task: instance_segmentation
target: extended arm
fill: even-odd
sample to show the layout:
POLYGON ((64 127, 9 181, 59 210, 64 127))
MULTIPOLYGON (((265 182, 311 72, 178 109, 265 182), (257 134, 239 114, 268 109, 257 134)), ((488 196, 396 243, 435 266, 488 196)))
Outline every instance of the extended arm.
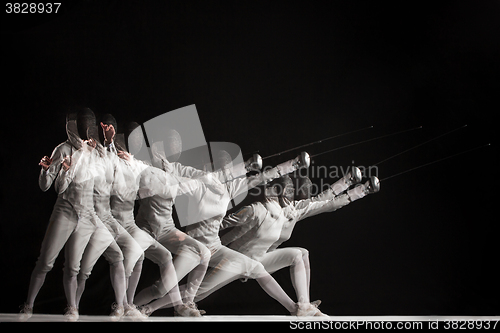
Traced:
POLYGON ((273 168, 263 171, 256 175, 242 178, 235 179, 229 182, 230 195, 232 199, 250 189, 262 184, 264 184, 272 180, 293 172, 301 168, 307 168, 310 164, 310 160, 309 156, 306 152, 302 152, 298 157, 280 164, 273 168))

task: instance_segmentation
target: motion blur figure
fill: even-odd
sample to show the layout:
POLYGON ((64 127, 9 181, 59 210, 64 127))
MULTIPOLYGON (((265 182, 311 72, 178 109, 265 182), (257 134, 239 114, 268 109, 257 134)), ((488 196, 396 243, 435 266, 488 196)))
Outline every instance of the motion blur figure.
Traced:
MULTIPOLYGON (((299 177, 298 182, 298 188, 296 192, 292 179, 286 175, 268 185, 265 191, 266 199, 242 208, 238 212, 231 214, 224 219, 223 227, 235 227, 222 237, 222 244, 230 244, 229 247, 248 256, 253 259, 259 261, 270 274, 285 267, 290 267, 291 280, 297 295, 299 306, 313 316, 324 316, 317 307, 321 301, 310 302, 309 292, 310 282, 310 272, 309 253, 306 249, 294 247, 288 248, 277 248, 285 241, 289 239, 296 222, 320 213, 334 211, 370 193, 376 192, 380 189, 378 179, 373 178, 363 185, 359 185, 343 194, 350 186, 358 183, 361 179, 361 173, 359 169, 354 167, 352 171, 315 197, 310 198, 311 180, 306 177, 299 177), (299 200, 295 200, 295 191, 299 200)), ((224 285, 232 281, 223 281, 224 285)))
MULTIPOLYGON (((193 301, 199 286, 207 270, 210 257, 210 252, 206 246, 176 228, 172 215, 173 206, 175 197, 170 198, 157 194, 140 199, 140 205, 136 219, 137 225, 145 230, 174 255, 174 264, 178 281, 188 274, 187 286, 182 292, 183 302, 193 310, 192 315, 201 316, 193 301)), ((164 146, 159 148, 159 143, 153 143, 154 159, 154 165, 171 175, 175 180, 182 181, 181 177, 194 179, 206 176, 206 172, 176 162, 182 153, 182 141, 178 132, 174 130, 165 130, 168 141, 164 142, 164 146)), ((144 305, 140 311, 148 317, 153 311, 146 304, 159 297, 148 288, 139 293, 136 297, 136 305, 144 305)), ((168 295, 164 296, 170 299, 168 295)))
MULTIPOLYGON (((160 196, 152 196, 142 200, 136 220, 137 224, 154 236, 159 242, 176 255, 174 262, 179 281, 189 272, 187 283, 181 287, 184 303, 192 308, 197 309, 194 298, 207 270, 211 254, 206 246, 176 228, 172 217, 173 199, 167 199, 160 196)), ((152 143, 153 164, 164 170, 175 177, 203 178, 205 183, 210 187, 212 192, 216 192, 222 182, 227 181, 228 177, 223 167, 214 172, 207 171, 213 169, 206 167, 203 171, 195 168, 183 165, 176 161, 181 157, 182 147, 182 141, 179 133, 174 130, 166 130, 164 141, 152 143), (211 178, 216 178, 218 182, 213 182, 211 178)), ((244 175, 249 171, 260 169, 259 157, 253 157, 246 162, 236 166, 237 176, 244 175)), ((162 299, 150 305, 144 305, 141 310, 145 315, 149 315, 161 306, 170 302, 169 296, 167 295, 162 299)), ((148 304, 152 299, 141 292, 137 297, 141 297, 148 304)), ((231 157, 226 154, 224 157, 225 163, 231 163, 231 157)), ((199 309, 200 316, 204 311, 199 309)), ((204 152, 208 154, 208 149, 204 152)))
MULTIPOLYGON (((227 180, 221 183, 218 177, 211 177, 220 182, 220 192, 208 188, 189 197, 191 205, 189 211, 192 223, 187 226, 187 234, 206 245, 211 252, 209 266, 213 268, 208 272, 200 286, 195 301, 202 300, 211 294, 221 282, 238 278, 250 278, 255 279, 267 294, 278 301, 291 313, 296 313, 298 306, 283 290, 279 284, 271 276, 260 262, 254 260, 243 254, 222 245, 219 236, 219 229, 231 198, 235 197, 244 190, 272 180, 301 168, 309 166, 309 158, 307 154, 303 153, 295 159, 281 164, 271 169, 254 176, 233 179, 232 165, 230 155, 225 152, 219 152, 214 163, 215 169, 221 169, 223 175, 227 180)), ((159 308, 171 306, 168 299, 164 298, 153 302, 147 306, 153 311, 159 308)))
MULTIPOLYGON (((168 173, 134 158, 130 153, 123 151, 118 151, 119 161, 111 198, 111 210, 114 217, 139 244, 145 252, 145 257, 151 260, 159 266, 161 279, 137 295, 138 298, 134 300, 134 292, 140 276, 139 272, 142 262, 138 263, 131 276, 127 292, 128 303, 144 302, 140 299, 154 299, 168 295, 174 300, 175 309, 180 316, 196 316, 198 311, 183 303, 179 291, 177 283, 177 274, 174 266, 172 253, 148 233, 138 227, 134 217, 134 205, 136 198, 143 199, 155 196, 170 200, 178 194, 199 190, 202 182, 195 180, 174 178, 168 173)), ((142 133, 131 129, 128 140, 129 144, 139 146, 133 151, 139 151, 142 143, 142 133)))
MULTIPOLYGON (((34 301, 45 280, 46 274, 51 270, 60 251, 76 227, 78 219, 75 211, 70 203, 60 195, 59 195, 55 204, 42 244, 39 257, 31 276, 27 299, 21 311, 20 320, 27 320, 32 316, 34 301)), ((56 147, 50 157, 44 155, 39 164, 41 167, 39 178, 39 185, 42 191, 47 191, 52 185, 60 170, 63 161, 67 156, 71 156, 73 152, 80 148, 78 142, 74 140, 70 140, 70 136, 68 132, 68 139, 56 147)), ((67 124, 70 119, 70 114, 67 117, 67 124)))
POLYGON ((68 128, 74 128, 82 147, 64 160, 55 184, 57 192, 70 202, 78 216, 78 223, 77 227, 69 238, 65 246, 64 288, 68 302, 68 310, 66 314, 69 320, 78 320, 78 305, 86 280, 90 274, 93 265, 108 247, 113 244, 106 257, 111 264, 123 266, 123 257, 111 234, 98 217, 94 208, 94 181, 98 175, 98 163, 103 152, 102 146, 98 145, 97 138, 97 130, 94 113, 89 111, 79 113, 76 124, 72 120, 68 124, 68 128))
MULTIPOLYGON (((63 192, 59 192, 42 244, 39 257, 31 276, 27 299, 21 311, 20 320, 26 320, 32 317, 34 301, 45 280, 46 275, 52 268, 58 255, 70 237, 77 229, 79 217, 70 199, 80 195, 78 187, 70 186, 63 192)), ((76 122, 77 113, 69 113, 67 117, 66 128, 68 139, 56 147, 52 153, 51 157, 44 156, 39 163, 41 167, 39 178, 39 185, 42 191, 47 191, 56 180, 61 171, 65 172, 62 167, 69 168, 71 161, 70 157, 77 151, 84 147, 84 143, 78 134, 78 126, 76 122)), ((79 111, 78 116, 82 121, 79 128, 84 132, 85 138, 88 131, 84 129, 94 116, 92 111, 88 108, 79 111)), ((65 265, 65 291, 69 288, 69 282, 74 276, 70 277, 69 268, 79 266, 79 260, 75 258, 78 262, 71 262, 67 259, 65 265)), ((77 310, 73 307, 75 302, 72 296, 67 295, 69 316, 77 310)), ((71 284, 74 288, 76 284, 73 280, 71 284)))
POLYGON ((115 135, 116 121, 111 115, 105 115, 101 124, 105 140, 103 146, 97 141, 94 168, 94 180, 93 195, 95 212, 111 234, 114 240, 102 254, 102 248, 99 243, 95 245, 94 236, 89 242, 82 258, 81 269, 78 279, 77 300, 78 305, 86 283, 91 271, 101 254, 103 255, 110 265, 110 276, 112 285, 115 292, 115 299, 110 316, 113 320, 117 320, 125 314, 133 316, 134 312, 127 302, 126 293, 128 280, 137 262, 143 255, 142 248, 114 218, 111 213, 110 199, 118 161, 113 140, 115 135))
POLYGON ((78 175, 82 181, 87 177, 90 171, 84 167, 79 167, 79 172, 75 171, 78 162, 72 159, 78 156, 87 158, 94 145, 93 140, 86 140, 93 134, 92 121, 95 125, 95 117, 93 111, 87 108, 76 113, 67 114, 66 129, 68 140, 56 147, 50 157, 44 156, 40 162, 41 168, 39 179, 39 184, 42 191, 47 191, 54 182, 58 197, 50 218, 38 259, 31 277, 27 300, 21 312, 20 320, 26 320, 32 316, 34 301, 44 282, 46 274, 51 270, 57 257, 63 246, 67 243, 66 250, 63 282, 68 303, 67 314, 68 319, 78 319, 78 312, 76 308, 76 289, 77 285, 76 276, 79 271, 81 257, 90 237, 95 229, 96 225, 88 221, 92 220, 91 214, 83 213, 89 207, 93 208, 93 203, 87 202, 88 194, 85 190, 89 185, 83 185, 84 180, 80 183, 73 182, 67 173, 78 175), (85 223, 80 220, 82 216, 88 217, 85 223), (73 164, 73 171, 70 170, 73 164))

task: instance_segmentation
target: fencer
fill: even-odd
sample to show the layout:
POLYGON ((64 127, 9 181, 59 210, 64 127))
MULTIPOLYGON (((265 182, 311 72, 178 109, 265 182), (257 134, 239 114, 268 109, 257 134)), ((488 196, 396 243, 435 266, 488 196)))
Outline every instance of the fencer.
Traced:
MULTIPOLYGON (((288 222, 289 214, 293 207, 280 206, 280 201, 285 197, 293 200, 294 186, 290 186, 291 180, 288 176, 284 176, 270 183, 265 189, 266 199, 262 202, 257 202, 241 209, 236 213, 224 218, 221 229, 237 225, 230 233, 222 236, 222 245, 226 245, 236 238, 241 242, 235 246, 231 244, 231 248, 261 263, 270 274, 283 267, 291 266, 292 282, 296 290, 298 302, 303 313, 305 312, 310 316, 318 316, 322 314, 317 307, 309 302, 309 290, 308 277, 306 273, 306 259, 308 254, 307 250, 299 248, 280 249, 270 257, 267 253, 268 248, 279 238, 283 225, 288 222), (243 232, 245 237, 239 238, 243 232)), ((320 201, 303 205, 296 211, 301 213, 325 205, 320 201)), ((237 279, 239 277, 232 277, 225 281, 222 275, 215 278, 218 282, 212 292, 237 279)), ((296 315, 297 311, 291 314, 296 315)))
POLYGON ((117 158, 113 140, 115 134, 116 120, 110 115, 105 115, 101 124, 105 140, 103 146, 98 142, 96 148, 98 152, 95 159, 94 190, 94 208, 97 215, 107 228, 114 240, 103 254, 99 246, 95 246, 92 237, 84 253, 81 263, 80 273, 78 277, 77 306, 85 287, 85 284, 93 267, 97 261, 101 252, 110 265, 110 275, 113 288, 115 292, 115 299, 110 316, 113 320, 117 320, 125 314, 129 316, 139 315, 134 307, 129 306, 126 297, 126 292, 128 281, 137 262, 144 255, 140 246, 112 216, 110 204, 111 191, 116 171, 117 158))
MULTIPOLYGON (((290 267, 291 280, 295 290, 298 302, 302 307, 309 308, 311 316, 319 316, 323 315, 317 307, 319 305, 318 301, 310 303, 309 294, 309 287, 310 281, 308 251, 303 248, 288 248, 278 249, 269 254, 268 250, 271 246, 280 236, 282 228, 290 219, 294 208, 296 214, 304 214, 309 210, 324 206, 324 202, 320 201, 315 202, 311 201, 296 208, 297 202, 293 201, 294 188, 290 177, 284 176, 268 184, 264 190, 266 198, 261 202, 256 202, 241 209, 237 212, 229 215, 224 218, 222 229, 229 227, 235 227, 228 233, 221 237, 222 243, 239 252, 244 254, 261 263, 270 274, 284 267, 290 267), (285 204, 284 200, 290 200, 290 204, 285 204)), ((224 281, 218 287, 233 281, 224 281)))
MULTIPOLYGON (((205 275, 210 258, 210 252, 206 246, 176 228, 172 217, 173 199, 167 199, 160 196, 151 196, 140 201, 140 206, 136 220, 137 224, 152 235, 170 251, 176 255, 174 262, 179 282, 189 272, 187 282, 182 291, 183 301, 195 310, 194 298, 205 275)), ((182 141, 179 133, 174 130, 167 129, 164 136, 166 140, 162 142, 156 142, 152 144, 153 156, 153 164, 174 176, 190 178, 198 178, 206 176, 208 172, 191 167, 183 165, 177 161, 181 155, 182 149, 182 141)), ((260 169, 259 156, 254 156, 244 164, 240 166, 241 172, 245 175, 247 171, 260 169)), ((154 297, 149 290, 143 290, 136 296, 136 300, 140 298, 137 304, 146 304, 152 301, 154 297)), ((220 170, 210 175, 224 182, 224 173, 220 170)), ((141 311, 146 315, 150 315, 153 309, 145 305, 141 311)))
MULTIPOLYGON (((89 113, 77 119, 77 128, 79 137, 87 136, 85 141, 81 140, 81 148, 65 159, 55 183, 56 190, 71 203, 78 216, 78 226, 65 244, 65 292, 70 303, 67 315, 69 319, 74 320, 78 319, 78 305, 85 286, 85 282, 98 258, 106 251, 105 257, 112 267, 119 267, 123 271, 123 256, 112 235, 99 218, 94 208, 94 184, 99 175, 99 164, 102 160, 103 149, 96 140, 97 134, 93 113, 89 113)), ((116 286, 115 293, 117 300, 123 299, 124 288, 116 286)))
MULTIPOLYGON (((265 269, 262 264, 240 253, 222 245, 219 236, 219 229, 228 206, 230 200, 239 194, 243 189, 245 190, 292 172, 300 168, 309 166, 309 157, 307 153, 303 153, 295 159, 288 161, 254 176, 232 179, 231 174, 231 158, 227 152, 220 152, 214 162, 216 169, 220 168, 228 179, 225 183, 221 183, 223 191, 219 194, 206 189, 197 196, 191 196, 189 201, 193 203, 189 212, 193 217, 192 222, 199 221, 198 223, 189 224, 186 228, 187 234, 206 245, 212 254, 209 264, 212 269, 208 272, 200 286, 195 301, 203 299, 212 293, 219 282, 231 279, 245 277, 255 279, 267 294, 278 301, 291 313, 301 316, 310 315, 310 309, 305 309, 291 299, 276 281, 265 269), (197 220, 201 217, 205 219, 197 220)), ((166 297, 155 301, 147 305, 149 312, 163 307, 171 306, 166 297)))
MULTIPOLYGON (((172 215, 173 206, 175 198, 167 198, 161 195, 153 195, 141 199, 136 219, 136 224, 151 235, 174 255, 174 264, 178 281, 187 275, 187 287, 182 292, 182 298, 184 303, 193 309, 193 314, 201 316, 193 301, 199 286, 207 270, 210 257, 210 252, 206 246, 176 228, 172 215)), ((182 153, 182 142, 178 131, 167 129, 165 137, 169 139, 163 142, 165 146, 160 149, 157 142, 153 143, 154 157, 153 164, 174 177, 197 178, 206 176, 206 172, 176 162, 182 153)), ((137 305, 145 305, 160 296, 153 292, 158 288, 149 287, 138 293, 135 298, 137 305)), ((151 315, 147 307, 143 307, 142 311, 146 315, 151 315)))
POLYGON ((359 185, 341 195, 350 186, 358 183, 361 179, 361 171, 357 168, 353 168, 353 170, 316 197, 310 198, 310 180, 306 177, 299 177, 297 196, 294 192, 294 185, 290 177, 285 176, 275 181, 265 188, 266 199, 242 208, 237 212, 229 215, 224 219, 223 228, 234 226, 234 228, 222 237, 222 243, 258 261, 262 263, 268 272, 272 273, 285 267, 290 267, 291 280, 297 295, 298 302, 308 304, 312 310, 316 307, 316 316, 323 316, 317 307, 320 301, 310 303, 309 293, 310 279, 310 271, 309 254, 307 250, 302 248, 276 248, 283 242, 289 238, 296 222, 310 216, 325 212, 334 211, 370 193, 378 192, 379 188, 378 179, 372 178, 363 185, 359 185))
MULTIPOLYGON (((78 188, 70 187, 63 193, 59 194, 50 217, 48 226, 41 246, 40 255, 31 276, 28 292, 27 299, 20 313, 20 320, 28 320, 32 315, 34 302, 38 293, 43 285, 46 275, 52 268, 58 255, 78 226, 78 215, 70 201, 69 198, 77 195, 78 188)), ((82 141, 77 134, 78 129, 68 127, 73 124, 76 119, 76 113, 67 113, 66 130, 68 137, 66 141, 58 145, 53 151, 50 157, 44 156, 39 163, 41 170, 39 176, 39 186, 42 191, 47 191, 53 184, 62 169, 63 161, 66 161, 73 153, 82 148, 82 141)), ((69 270, 69 261, 67 266, 65 263, 65 279, 64 277, 65 290, 72 289, 69 285, 71 280, 73 288, 75 284, 70 277, 69 270)), ((79 112, 80 117, 83 121, 79 128, 84 128, 86 115, 91 119, 94 113, 89 109, 84 109, 79 112)), ((73 309, 68 307, 68 316, 72 316, 73 309)), ((74 266, 79 266, 79 259, 77 264, 76 261, 74 266)), ((68 304, 72 303, 69 298, 68 304)))
MULTIPOLYGON (((46 275, 52 268, 58 255, 69 237, 76 227, 77 223, 77 218, 76 213, 70 203, 60 195, 59 195, 54 206, 42 244, 39 256, 31 276, 27 299, 21 311, 20 320, 26 320, 32 316, 34 301, 44 282, 46 275)), ((74 146, 68 135, 68 139, 64 142, 58 145, 53 151, 50 157, 44 155, 39 164, 41 167, 39 178, 39 186, 41 190, 45 192, 51 187, 61 168, 61 163, 67 156, 71 156, 74 151, 79 148, 74 146)), ((66 119, 69 120, 69 114, 66 119)))
MULTIPOLYGON (((196 190, 201 186, 202 182, 198 180, 185 179, 180 181, 164 171, 136 159, 126 151, 118 150, 119 159, 118 168, 115 178, 113 193, 111 197, 111 210, 114 217, 139 244, 145 252, 145 256, 159 266, 161 280, 150 287, 148 292, 158 298, 168 294, 174 301, 176 312, 182 316, 198 316, 198 311, 183 303, 178 290, 177 277, 172 258, 172 254, 162 245, 148 233, 138 227, 134 217, 134 204, 136 197, 143 199, 156 195, 169 199, 173 198, 179 193, 186 193, 196 190)), ((133 304, 134 300, 133 289, 136 288, 139 276, 133 273, 129 282, 127 293, 129 304, 133 304)), ((131 135, 128 140, 129 144, 141 144, 141 138, 133 136, 135 132, 131 131, 131 135)))

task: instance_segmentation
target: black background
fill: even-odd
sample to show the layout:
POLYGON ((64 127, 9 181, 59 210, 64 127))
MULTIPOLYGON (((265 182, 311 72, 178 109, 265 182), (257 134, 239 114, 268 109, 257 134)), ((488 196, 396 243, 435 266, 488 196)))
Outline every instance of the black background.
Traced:
MULTIPOLYGON (((39 160, 65 139, 65 112, 73 105, 86 105, 99 116, 111 112, 122 125, 132 120, 142 123, 156 116, 187 105, 196 104, 207 141, 228 141, 237 143, 245 154, 257 150, 264 156, 319 139, 373 125, 372 129, 309 147, 310 154, 417 126, 424 128, 316 157, 313 165, 338 166, 369 165, 467 123, 468 127, 379 165, 378 173, 380 178, 441 158, 490 143, 491 145, 382 182, 382 191, 332 213, 320 215, 299 223, 287 245, 308 248, 312 267, 311 300, 322 299, 321 311, 333 315, 498 315, 500 308, 498 285, 498 216, 494 205, 498 198, 496 136, 500 65, 500 4, 496 1, 450 1, 381 3, 365 1, 274 2, 94 1, 63 2, 58 14, 2 14, 2 71, 3 85, 1 174, 3 179, 1 203, 1 312, 17 312, 26 297, 30 278, 56 196, 52 189, 44 194, 38 187, 39 160)), ((286 310, 265 294, 254 280, 242 285, 238 280, 198 304, 210 314, 286 314, 286 310)), ((113 297, 107 263, 101 258, 90 277, 80 308, 80 314, 108 314, 113 297)), ((62 253, 35 301, 36 313, 63 313, 62 253)), ((146 262, 138 290, 155 280, 158 274, 154 264, 146 262)), ((273 275, 293 299, 295 295, 286 269, 273 275)), ((265 161, 274 165, 296 155, 296 151, 265 161)), ((154 315, 171 315, 171 310, 160 310, 154 315)))

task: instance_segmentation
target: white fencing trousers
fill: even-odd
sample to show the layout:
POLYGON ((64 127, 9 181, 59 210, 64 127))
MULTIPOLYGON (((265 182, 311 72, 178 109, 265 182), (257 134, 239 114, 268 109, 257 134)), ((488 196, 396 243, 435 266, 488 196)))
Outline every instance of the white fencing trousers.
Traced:
MULTIPOLYGON (((123 261, 125 272, 125 277, 130 277, 135 266, 138 261, 144 259, 144 252, 139 244, 113 217, 111 221, 104 219, 103 222, 113 236, 115 241, 122 253, 123 257, 123 261)), ((113 255, 112 250, 112 245, 103 254, 111 264, 114 260, 112 258, 113 255)))
MULTIPOLYGON (((201 264, 202 265, 208 264, 211 256, 207 247, 200 242, 189 236, 176 228, 172 228, 158 236, 156 240, 172 253, 176 256, 173 261, 177 276, 177 282, 179 281, 196 267, 201 264)), ((161 281, 157 281, 154 285, 158 285, 161 281)))
MULTIPOLYGON (((178 258, 186 258, 194 264, 193 268, 201 263, 208 263, 212 254, 205 245, 183 232, 174 227, 163 231, 158 235, 151 234, 155 239, 173 254, 177 257, 174 261, 178 258)), ((179 280, 183 278, 190 270, 185 272, 179 271, 177 273, 179 280)))
POLYGON ((76 212, 68 201, 59 197, 58 197, 53 209, 45 235, 42 244, 39 256, 33 271, 33 276, 41 274, 45 274, 52 269, 57 257, 69 238, 76 228, 78 223, 78 217, 76 212))
POLYGON ((212 256, 208 265, 212 268, 206 275, 198 290, 197 296, 195 298, 195 302, 204 299, 212 293, 230 282, 240 278, 246 278, 257 279, 269 275, 262 264, 250 258, 245 255, 224 246, 221 246, 212 256))
MULTIPOLYGON (((269 274, 271 274, 283 268, 292 266, 303 257, 308 255, 308 251, 306 249, 295 247, 291 247, 289 248, 281 248, 267 253, 258 260, 260 261, 253 260, 246 256, 238 252, 241 255, 249 259, 253 262, 259 262, 260 266, 264 268, 269 274)), ((195 301, 201 300, 208 296, 215 291, 232 282, 240 278, 256 278, 243 274, 234 274, 236 270, 232 269, 224 271, 224 261, 228 259, 223 258, 220 267, 216 267, 210 271, 200 287, 198 294, 195 299, 195 301)))
POLYGON ((177 285, 177 278, 172 275, 170 271, 170 265, 174 269, 172 260, 173 258, 171 253, 161 244, 146 232, 140 229, 134 224, 130 224, 125 228, 141 247, 144 251, 145 257, 149 259, 159 266, 160 268, 161 279, 151 286, 151 295, 155 298, 159 298, 165 296, 173 287, 177 285))
POLYGON ((298 261, 302 260, 303 257, 308 255, 308 250, 298 247, 290 247, 286 248, 279 248, 273 251, 267 253, 259 259, 259 260, 265 268, 271 274, 283 268, 295 265, 298 261))
POLYGON ((90 271, 99 257, 113 241, 113 237, 112 236, 102 222, 95 216, 94 223, 90 220, 86 218, 79 220, 76 228, 68 240, 65 247, 65 256, 64 273, 68 276, 77 276, 80 272, 83 255, 89 242, 92 240, 91 250, 86 260, 84 268, 84 274, 90 274, 90 271))
POLYGON ((290 277, 297 296, 297 301, 301 303, 309 303, 310 301, 309 293, 310 285, 310 271, 308 253, 309 253, 307 249, 296 247, 291 247, 287 248, 279 248, 273 251, 268 252, 262 256, 259 260, 264 266, 267 271, 271 274, 285 267, 290 267, 290 277))
MULTIPOLYGON (((202 300, 220 288, 233 281, 239 278, 248 278, 257 279, 262 277, 269 276, 262 264, 242 254, 224 246, 219 246, 218 250, 215 251, 210 258, 209 265, 212 269, 207 272, 198 289, 197 295, 194 299, 195 302, 202 300)), ((154 310, 161 308, 167 308, 173 306, 172 302, 165 298, 152 302, 149 306, 154 310)), ((182 292, 186 287, 185 285, 180 288, 182 292)))
POLYGON ((125 259, 120 248, 107 228, 101 223, 95 230, 93 234, 92 234, 86 247, 82 258, 79 276, 79 279, 88 279, 94 266, 102 254, 111 266, 112 265, 125 259))
POLYGON ((135 240, 144 252, 145 256, 159 266, 162 283, 150 287, 151 295, 155 298, 162 297, 177 285, 177 277, 172 278, 175 272, 172 261, 172 254, 162 245, 149 234, 136 225, 134 217, 134 200, 126 200, 122 201, 117 199, 117 197, 111 196, 111 209, 113 216, 135 240), (169 268, 171 264, 172 269, 169 268))
POLYGON ((112 212, 114 217, 131 237, 133 238, 145 253, 145 256, 159 266, 163 266, 169 263, 172 259, 172 254, 163 246, 157 241, 147 232, 138 227, 135 222, 133 210, 133 201, 129 202, 117 202, 114 206, 112 200, 112 212))

